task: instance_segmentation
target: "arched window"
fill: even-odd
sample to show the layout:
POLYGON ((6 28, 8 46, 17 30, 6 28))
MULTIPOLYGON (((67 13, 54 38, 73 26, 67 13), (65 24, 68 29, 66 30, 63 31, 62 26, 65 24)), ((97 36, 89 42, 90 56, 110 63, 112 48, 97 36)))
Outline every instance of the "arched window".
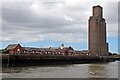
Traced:
POLYGON ((20 53, 20 49, 17 49, 17 53, 19 54, 20 53))

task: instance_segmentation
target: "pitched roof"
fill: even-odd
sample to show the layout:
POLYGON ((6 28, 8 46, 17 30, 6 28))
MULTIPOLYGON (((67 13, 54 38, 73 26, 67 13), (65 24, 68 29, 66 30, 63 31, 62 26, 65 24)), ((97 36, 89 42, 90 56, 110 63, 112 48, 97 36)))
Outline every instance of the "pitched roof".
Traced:
POLYGON ((76 53, 81 53, 81 51, 75 50, 76 53))
POLYGON ((69 52, 75 53, 75 51, 73 50, 69 50, 69 52))
MULTIPOLYGON (((23 47, 24 50, 35 51, 51 51, 53 52, 58 51, 63 52, 67 49, 72 47, 65 47, 62 49, 59 47, 53 47, 45 48, 41 48, 29 47, 23 47)), ((74 50, 72 49, 70 50, 68 51, 70 52, 74 52, 74 50)))
POLYGON ((4 49, 8 50, 13 49, 19 44, 10 44, 4 49))
POLYGON ((23 47, 24 50, 33 50, 37 51, 41 49, 40 48, 30 47, 23 47))
POLYGON ((37 51, 50 51, 50 49, 48 48, 41 48, 29 47, 23 47, 24 50, 37 51))

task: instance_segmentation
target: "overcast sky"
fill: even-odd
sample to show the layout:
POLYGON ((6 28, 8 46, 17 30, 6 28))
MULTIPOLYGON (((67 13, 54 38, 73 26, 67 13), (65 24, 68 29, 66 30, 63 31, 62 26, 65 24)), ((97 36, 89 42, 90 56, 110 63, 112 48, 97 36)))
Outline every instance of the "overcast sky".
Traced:
POLYGON ((26 42, 33 42, 50 41, 62 43, 66 43, 73 44, 73 43, 77 44, 86 43, 87 45, 87 38, 88 24, 88 20, 91 15, 92 17, 92 6, 99 5, 101 5, 102 6, 104 11, 103 12, 104 18, 106 19, 107 27, 107 36, 109 41, 109 38, 115 38, 116 40, 118 33, 118 3, 116 2, 101 2, 98 0, 92 0, 92 2, 89 0, 28 0, 30 1, 26 0, 17 0, 16 2, 12 0, 10 2, 6 1, 2 2, 2 5, 0 5, 0 9, 2 9, 2 13, 0 15, 0 22, 2 25, 2 39, 1 39, 3 43, 11 43, 13 42, 20 43, 24 42, 24 46, 26 42))

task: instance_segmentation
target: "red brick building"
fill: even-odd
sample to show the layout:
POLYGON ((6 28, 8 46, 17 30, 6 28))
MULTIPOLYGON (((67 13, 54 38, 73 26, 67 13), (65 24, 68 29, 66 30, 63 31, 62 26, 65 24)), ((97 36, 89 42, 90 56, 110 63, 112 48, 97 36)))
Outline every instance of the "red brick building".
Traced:
POLYGON ((26 54, 37 54, 50 55, 70 55, 75 53, 74 49, 70 46, 71 47, 61 47, 63 48, 59 47, 53 47, 45 48, 41 48, 27 47, 23 47, 23 53, 26 54))
POLYGON ((88 38, 89 36, 89 45, 88 43, 89 47, 89 51, 91 55, 96 56, 108 56, 109 55, 108 48, 108 43, 106 41, 106 23, 104 18, 103 17, 103 9, 102 11, 103 8, 102 7, 98 5, 99 6, 93 6, 93 14, 94 15, 90 16, 89 23, 89 31, 88 36, 89 34, 88 38))
POLYGON ((5 49, 6 50, 11 54, 23 54, 23 49, 20 44, 12 44, 8 45, 5 49))
POLYGON ((28 47, 23 47, 19 44, 9 44, 4 50, 11 54, 35 54, 48 55, 70 55, 75 54, 75 53, 74 49, 70 46, 69 47, 65 47, 64 48, 63 43, 61 47, 56 47, 42 48, 28 47))

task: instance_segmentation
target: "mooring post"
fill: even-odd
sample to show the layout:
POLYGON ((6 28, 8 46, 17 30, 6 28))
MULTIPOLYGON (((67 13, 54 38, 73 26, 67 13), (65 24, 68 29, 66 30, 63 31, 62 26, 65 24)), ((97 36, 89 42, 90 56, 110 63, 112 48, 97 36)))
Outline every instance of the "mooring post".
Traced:
POLYGON ((8 53, 8 58, 7 67, 9 67, 9 55, 8 53))
POLYGON ((17 55, 13 54, 13 58, 12 67, 14 66, 16 56, 17 55))

